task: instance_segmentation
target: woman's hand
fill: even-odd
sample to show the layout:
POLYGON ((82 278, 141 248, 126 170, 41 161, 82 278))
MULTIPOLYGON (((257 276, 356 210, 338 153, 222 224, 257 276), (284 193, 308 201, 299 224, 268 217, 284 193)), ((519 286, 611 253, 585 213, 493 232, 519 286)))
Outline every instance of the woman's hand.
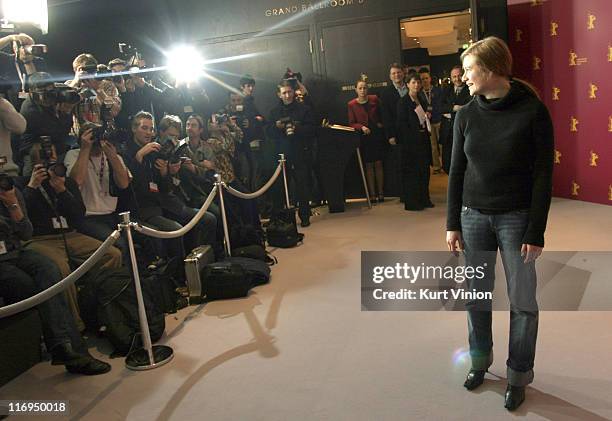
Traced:
POLYGON ((460 250, 464 250, 464 244, 461 231, 447 231, 446 240, 448 248, 455 256, 458 256, 460 250))
POLYGON ((521 251, 521 256, 525 257, 524 263, 528 263, 533 262, 542 254, 543 248, 535 245, 527 244, 522 244, 521 251))

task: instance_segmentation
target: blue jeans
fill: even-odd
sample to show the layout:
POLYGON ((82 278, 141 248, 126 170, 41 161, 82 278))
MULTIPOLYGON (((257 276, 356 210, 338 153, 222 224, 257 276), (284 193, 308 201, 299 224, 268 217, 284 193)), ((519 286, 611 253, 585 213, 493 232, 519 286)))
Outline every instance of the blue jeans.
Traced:
MULTIPOLYGON (((56 264, 49 258, 32 250, 21 250, 17 257, 0 261, 0 294, 10 303, 21 301, 34 295, 52 286, 62 279, 60 271, 56 264)), ((63 293, 59 293, 35 307, 39 312, 45 343, 49 351, 59 344, 71 343, 74 349, 79 352, 86 352, 86 346, 78 330, 73 317, 68 307, 63 293)))
MULTIPOLYGON (((102 241, 106 240, 111 233, 116 229, 119 222, 119 216, 113 213, 111 214, 86 216, 78 227, 78 232, 102 241)), ((162 241, 156 238, 145 236, 135 231, 132 231, 134 242, 140 245, 144 254, 152 259, 156 256, 163 256, 163 248, 162 241)), ((124 263, 130 262, 130 257, 126 234, 124 232, 114 245, 122 251, 122 259, 124 263)))
MULTIPOLYGON (((471 266, 486 266, 485 275, 482 279, 472 278, 467 281, 468 290, 493 291, 495 278, 495 266, 497 250, 500 250, 505 274, 511 311, 510 320, 509 355, 507 362, 507 376, 509 384, 516 386, 525 386, 533 381, 533 371, 538 325, 538 307, 536 299, 537 280, 534 262, 526 264, 521 254, 522 238, 527 228, 529 217, 529 210, 519 210, 496 214, 484 214, 479 210, 463 206, 461 214, 461 227, 465 247, 466 265, 471 266)), ((469 342, 473 370, 486 370, 493 362, 492 321, 491 300, 467 301, 469 342)))

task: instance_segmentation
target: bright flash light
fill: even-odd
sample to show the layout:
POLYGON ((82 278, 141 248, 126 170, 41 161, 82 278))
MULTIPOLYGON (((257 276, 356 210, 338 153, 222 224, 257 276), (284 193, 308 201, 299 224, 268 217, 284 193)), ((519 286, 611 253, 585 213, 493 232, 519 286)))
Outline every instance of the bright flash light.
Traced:
POLYGON ((47 0, 2 0, 2 8, 4 19, 10 23, 32 23, 39 27, 44 34, 48 33, 48 17, 47 0))
POLYGON ((177 82, 189 82, 197 80, 204 72, 204 59, 198 51, 192 46, 179 46, 174 48, 166 54, 167 58, 167 70, 176 78, 177 82))

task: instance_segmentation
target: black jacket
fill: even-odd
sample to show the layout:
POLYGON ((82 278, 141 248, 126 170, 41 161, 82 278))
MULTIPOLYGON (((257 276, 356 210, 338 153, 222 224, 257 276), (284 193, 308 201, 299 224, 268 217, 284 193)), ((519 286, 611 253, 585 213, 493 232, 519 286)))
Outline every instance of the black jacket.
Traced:
POLYGON ((21 241, 26 241, 31 239, 33 231, 32 224, 28 217, 26 204, 20 191, 16 189, 16 196, 23 213, 25 217, 20 222, 16 222, 11 218, 8 210, 0 200, 0 241, 4 241, 7 253, 0 255, 0 261, 16 257, 18 251, 21 247, 21 241))
POLYGON ((409 95, 406 95, 397 102, 397 120, 396 124, 398 131, 398 142, 402 147, 408 160, 409 165, 430 165, 432 160, 431 145, 426 129, 424 134, 415 110, 417 104, 413 102, 409 95))
POLYGON ((46 192, 51 203, 45 198, 40 189, 34 189, 28 186, 24 190, 24 197, 28 210, 28 214, 33 226, 33 232, 34 236, 46 235, 72 231, 81 224, 85 215, 86 209, 78 186, 75 181, 70 178, 66 178, 65 182, 66 190, 61 193, 56 193, 54 189, 46 182, 41 186, 46 192), (53 226, 53 218, 59 218, 64 217, 69 225, 67 229, 58 228, 53 226))
POLYGON ((34 142, 38 142, 39 136, 50 136, 52 143, 55 145, 58 156, 66 151, 66 139, 71 129, 73 123, 72 114, 64 114, 60 113, 58 117, 52 107, 43 107, 37 104, 29 97, 21 105, 20 113, 24 116, 27 122, 26 131, 22 134, 19 146, 19 155, 18 160, 23 162, 23 157, 29 152, 34 142))
POLYGON ((299 154, 312 148, 316 130, 311 108, 302 103, 295 101, 288 105, 281 103, 272 109, 267 127, 267 133, 270 138, 277 142, 280 152, 288 153, 290 157, 294 157, 299 154), (296 126, 294 135, 288 137, 285 130, 276 128, 276 121, 287 117, 291 118, 296 126))
POLYGON ((127 143, 125 153, 122 154, 123 160, 133 176, 133 181, 131 184, 133 188, 133 195, 136 203, 130 203, 131 199, 125 199, 129 209, 136 212, 140 218, 147 219, 153 216, 162 216, 162 194, 171 192, 171 182, 169 177, 161 177, 158 170, 154 167, 153 153, 145 156, 141 164, 136 160, 135 156, 141 147, 132 140, 127 143), (153 191, 151 182, 157 186, 158 192, 153 191))
POLYGON ((393 83, 383 88, 380 93, 379 97, 381 101, 381 114, 387 139, 398 137, 397 122, 397 104, 401 97, 398 92, 393 83))

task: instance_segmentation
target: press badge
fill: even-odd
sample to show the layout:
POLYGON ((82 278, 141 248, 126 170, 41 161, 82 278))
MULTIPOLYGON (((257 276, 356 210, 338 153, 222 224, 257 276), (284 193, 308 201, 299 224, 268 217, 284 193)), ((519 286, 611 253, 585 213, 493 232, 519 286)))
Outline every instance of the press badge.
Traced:
POLYGON ((174 178, 173 176, 172 181, 175 186, 179 186, 181 182, 181 180, 175 177, 174 178))
POLYGON ((0 241, 0 255, 2 255, 7 253, 7 250, 6 245, 4 241, 0 241))
POLYGON ((193 113, 194 111, 193 107, 189 105, 185 106, 184 107, 184 113, 193 113))
POLYGON ((62 216, 60 216, 59 219, 56 217, 52 217, 52 222, 54 229, 68 229, 69 227, 66 219, 62 216))
POLYGON ((159 193, 158 185, 154 182, 149 182, 149 188, 150 192, 157 193, 159 193))

